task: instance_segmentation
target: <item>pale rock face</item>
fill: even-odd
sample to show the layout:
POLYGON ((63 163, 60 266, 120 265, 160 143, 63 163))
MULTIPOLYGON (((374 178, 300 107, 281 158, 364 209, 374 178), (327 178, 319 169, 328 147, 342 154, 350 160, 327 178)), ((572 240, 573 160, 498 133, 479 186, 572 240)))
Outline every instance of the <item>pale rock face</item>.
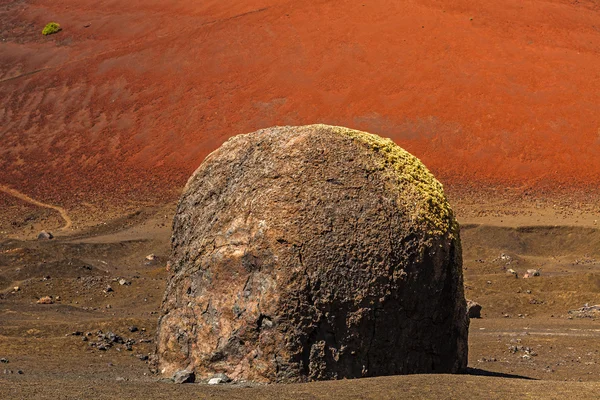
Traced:
POLYGON ((439 183, 418 160, 392 143, 373 135, 326 125, 298 127, 277 127, 234 137, 210 155, 188 181, 175 216, 170 263, 171 274, 162 307, 157 336, 156 368, 169 376, 179 370, 193 371, 200 380, 224 373, 232 379, 265 382, 287 382, 413 373, 455 373, 466 367, 468 323, 463 288, 459 230, 439 183))

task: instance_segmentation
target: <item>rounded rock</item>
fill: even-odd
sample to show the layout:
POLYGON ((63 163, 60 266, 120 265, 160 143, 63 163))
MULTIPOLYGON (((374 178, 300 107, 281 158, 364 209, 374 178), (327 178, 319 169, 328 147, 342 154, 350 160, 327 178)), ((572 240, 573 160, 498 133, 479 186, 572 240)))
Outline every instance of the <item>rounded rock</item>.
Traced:
POLYGON ((206 159, 189 180, 179 203, 173 225, 171 271, 158 328, 155 367, 167 376, 181 369, 192 370, 204 380, 223 372, 233 379, 264 382, 290 382, 415 373, 454 373, 466 368, 468 323, 463 287, 459 228, 440 184, 419 160, 386 138, 345 128, 320 125, 297 127, 276 127, 233 137, 206 159))

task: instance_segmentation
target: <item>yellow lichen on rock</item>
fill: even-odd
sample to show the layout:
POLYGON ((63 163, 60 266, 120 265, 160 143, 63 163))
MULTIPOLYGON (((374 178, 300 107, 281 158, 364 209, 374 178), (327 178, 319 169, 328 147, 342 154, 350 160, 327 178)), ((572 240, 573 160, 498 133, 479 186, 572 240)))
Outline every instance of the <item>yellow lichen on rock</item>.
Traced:
POLYGON ((380 157, 380 170, 387 170, 391 167, 394 172, 393 178, 404 198, 405 203, 414 202, 414 218, 419 222, 428 223, 430 234, 437 234, 454 233, 456 226, 452 210, 445 196, 443 186, 423 164, 420 160, 399 146, 390 139, 383 138, 378 135, 337 126, 333 126, 333 131, 339 134, 347 136, 367 147, 380 157))
POLYGON ((61 25, 55 22, 50 22, 43 28, 42 33, 45 36, 53 34, 58 32, 62 30, 61 25))

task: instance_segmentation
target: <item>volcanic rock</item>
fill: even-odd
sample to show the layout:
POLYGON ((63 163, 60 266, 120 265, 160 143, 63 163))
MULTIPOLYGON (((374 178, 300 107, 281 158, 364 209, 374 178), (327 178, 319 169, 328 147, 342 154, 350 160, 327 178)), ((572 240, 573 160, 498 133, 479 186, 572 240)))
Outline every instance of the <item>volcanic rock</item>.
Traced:
POLYGON ((229 382, 232 380, 226 375, 221 373, 216 375, 210 379, 209 378, 208 384, 211 385, 216 385, 229 382))
POLYGON ((54 303, 53 299, 49 296, 42 296, 37 302, 37 304, 52 304, 54 303))
POLYGON ((316 125, 301 127, 277 127, 234 137, 207 158, 186 184, 173 224, 171 271, 158 328, 155 367, 168 376, 181 369, 192 370, 204 380, 223 372, 233 379, 266 382, 290 382, 413 373, 454 373, 466 368, 468 321, 463 289, 459 228, 439 183, 419 160, 385 138, 344 128, 316 125))
POLYGON ((473 318, 481 318, 481 313, 482 307, 479 303, 469 300, 467 300, 467 314, 470 319, 473 318))
POLYGON ((49 232, 43 231, 42 231, 38 234, 37 239, 40 240, 50 240, 54 238, 53 234, 49 232))
POLYGON ((186 370, 180 370, 182 371, 177 371, 173 376, 172 378, 173 382, 178 384, 189 383, 194 383, 195 381, 195 376, 194 372, 186 370))

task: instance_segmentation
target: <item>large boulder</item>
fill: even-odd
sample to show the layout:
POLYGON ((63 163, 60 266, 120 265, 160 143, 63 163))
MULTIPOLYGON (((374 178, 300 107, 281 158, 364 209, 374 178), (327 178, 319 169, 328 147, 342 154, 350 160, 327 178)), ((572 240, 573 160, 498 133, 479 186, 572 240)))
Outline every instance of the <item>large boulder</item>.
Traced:
POLYGON ((285 382, 415 373, 455 373, 466 367, 468 322, 463 287, 459 229, 440 184, 419 160, 385 138, 340 127, 313 125, 300 127, 276 127, 234 137, 206 158, 185 186, 173 223, 171 273, 162 307, 157 336, 156 369, 169 376, 179 370, 193 370, 202 380, 223 372, 236 381, 285 382))

